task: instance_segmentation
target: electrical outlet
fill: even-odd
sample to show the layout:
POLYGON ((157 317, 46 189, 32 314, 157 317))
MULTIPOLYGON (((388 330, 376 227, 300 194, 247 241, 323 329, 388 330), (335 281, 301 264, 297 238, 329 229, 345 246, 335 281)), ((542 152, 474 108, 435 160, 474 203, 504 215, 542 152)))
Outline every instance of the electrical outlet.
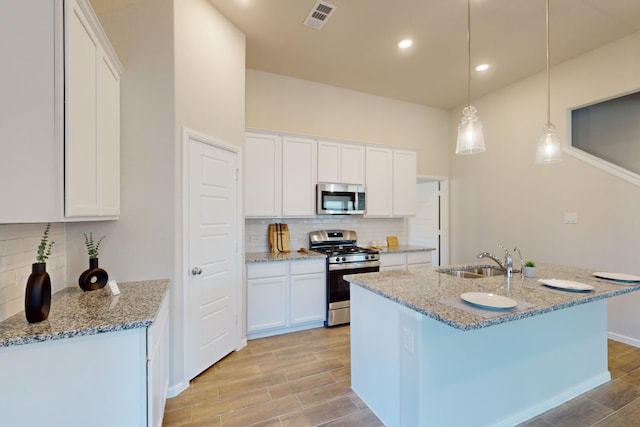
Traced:
POLYGON ((564 223, 567 224, 577 224, 578 222, 578 217, 577 213, 564 213, 564 223))
POLYGON ((406 328, 404 328, 404 346, 405 350, 412 354, 414 354, 414 336, 412 331, 406 328))

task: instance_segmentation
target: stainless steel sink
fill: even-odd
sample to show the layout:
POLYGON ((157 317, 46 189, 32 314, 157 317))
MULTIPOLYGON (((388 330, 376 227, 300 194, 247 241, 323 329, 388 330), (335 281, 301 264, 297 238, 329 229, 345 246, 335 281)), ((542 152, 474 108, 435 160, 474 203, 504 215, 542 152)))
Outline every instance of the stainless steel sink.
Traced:
POLYGON ((505 270, 496 267, 484 266, 469 266, 467 267, 462 267, 446 268, 437 270, 438 272, 462 278, 479 278, 497 276, 501 276, 505 275, 505 270))

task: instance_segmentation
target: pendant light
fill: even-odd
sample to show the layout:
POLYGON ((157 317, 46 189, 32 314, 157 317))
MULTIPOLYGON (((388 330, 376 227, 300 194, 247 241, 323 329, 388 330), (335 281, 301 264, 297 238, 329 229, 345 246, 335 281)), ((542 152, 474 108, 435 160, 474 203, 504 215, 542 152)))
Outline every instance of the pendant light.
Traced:
POLYGON ((556 132, 555 126, 550 122, 550 80, 549 27, 549 0, 546 0, 546 67, 547 89, 547 121, 543 128, 542 134, 538 142, 536 151, 535 164, 550 164, 562 161, 560 140, 556 132))
POLYGON ((470 101, 471 95, 471 34, 470 11, 470 0, 467 0, 467 35, 468 71, 467 76, 468 78, 467 105, 463 110, 463 116, 458 127, 458 133, 456 150, 456 154, 473 154, 482 152, 486 150, 484 140, 482 125, 477 115, 477 111, 476 107, 472 106, 470 101))

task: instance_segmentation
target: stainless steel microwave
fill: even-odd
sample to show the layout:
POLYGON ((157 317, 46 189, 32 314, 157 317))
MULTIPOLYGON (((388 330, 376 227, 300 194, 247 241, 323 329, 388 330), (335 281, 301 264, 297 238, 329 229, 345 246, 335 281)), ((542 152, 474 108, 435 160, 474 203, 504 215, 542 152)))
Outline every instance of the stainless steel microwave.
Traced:
POLYGON ((331 215, 364 214, 366 205, 365 189, 365 185, 351 184, 317 183, 317 201, 316 210, 317 214, 331 215))

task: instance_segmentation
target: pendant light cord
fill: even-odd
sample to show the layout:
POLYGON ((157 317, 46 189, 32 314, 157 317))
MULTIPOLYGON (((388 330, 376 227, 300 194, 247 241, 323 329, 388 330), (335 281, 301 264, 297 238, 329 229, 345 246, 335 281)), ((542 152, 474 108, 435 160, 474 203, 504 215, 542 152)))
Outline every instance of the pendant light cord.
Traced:
POLYGON ((549 30, 549 0, 546 0, 546 63, 547 85, 547 124, 551 124, 550 117, 550 65, 549 30))
POLYGON ((468 62, 468 89, 467 98, 468 102, 467 105, 470 106, 471 104, 470 100, 471 86, 471 30, 470 7, 470 0, 467 0, 467 48, 468 54, 467 58, 468 62))

